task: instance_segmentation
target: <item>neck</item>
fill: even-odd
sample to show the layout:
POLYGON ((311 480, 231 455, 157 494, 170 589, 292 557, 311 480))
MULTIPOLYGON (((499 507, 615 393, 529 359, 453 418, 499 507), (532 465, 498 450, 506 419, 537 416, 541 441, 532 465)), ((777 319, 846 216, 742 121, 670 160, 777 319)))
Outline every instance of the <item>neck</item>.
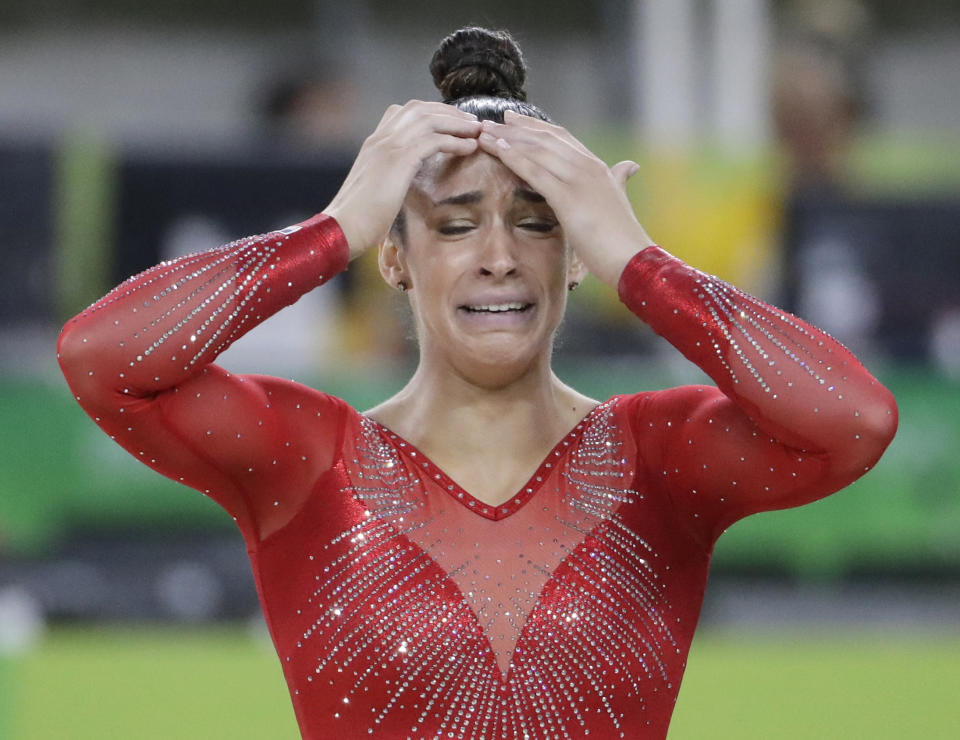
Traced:
POLYGON ((595 402, 563 384, 550 368, 549 357, 544 357, 508 382, 489 383, 490 377, 468 377, 451 369, 438 367, 422 360, 416 372, 404 389, 393 398, 369 413, 383 423, 436 459, 451 455, 495 453, 506 449, 518 454, 537 453, 549 448, 594 406, 595 402))

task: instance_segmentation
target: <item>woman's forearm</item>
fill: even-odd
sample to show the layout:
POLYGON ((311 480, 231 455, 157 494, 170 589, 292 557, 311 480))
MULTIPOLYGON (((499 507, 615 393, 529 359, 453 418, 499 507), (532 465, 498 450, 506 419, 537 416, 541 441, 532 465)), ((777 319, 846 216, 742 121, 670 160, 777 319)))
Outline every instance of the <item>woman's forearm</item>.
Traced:
POLYGON ((784 444, 813 453, 830 453, 835 462, 853 467, 876 458, 893 436, 897 422, 896 405, 890 392, 880 384, 845 347, 821 330, 788 313, 767 304, 714 277, 695 270, 657 247, 650 247, 637 254, 624 269, 619 284, 620 298, 642 319, 705 372, 765 432, 784 444))
POLYGON ((347 245, 335 220, 322 214, 290 228, 239 240, 212 250, 164 262, 131 278, 68 322, 59 338, 58 357, 66 377, 82 404, 92 394, 120 399, 146 397, 174 387, 198 373, 241 335, 347 267, 347 245))

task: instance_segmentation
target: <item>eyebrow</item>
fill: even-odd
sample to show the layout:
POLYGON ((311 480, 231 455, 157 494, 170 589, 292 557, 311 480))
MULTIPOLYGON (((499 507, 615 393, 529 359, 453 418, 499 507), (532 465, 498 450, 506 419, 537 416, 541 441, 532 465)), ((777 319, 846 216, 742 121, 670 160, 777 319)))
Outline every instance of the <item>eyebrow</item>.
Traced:
MULTIPOLYGON (((438 207, 448 205, 469 205, 481 202, 485 194, 481 191, 477 190, 458 194, 433 202, 433 207, 438 207)), ((533 203, 546 203, 545 197, 540 194, 527 188, 521 188, 517 187, 514 192, 514 198, 533 203)))
POLYGON ((449 205, 468 205, 477 203, 481 201, 484 195, 482 191, 471 191, 451 196, 435 202, 433 202, 434 207, 449 205))
POLYGON ((545 197, 535 191, 525 188, 517 188, 514 192, 514 197, 532 203, 545 203, 546 201, 545 197))

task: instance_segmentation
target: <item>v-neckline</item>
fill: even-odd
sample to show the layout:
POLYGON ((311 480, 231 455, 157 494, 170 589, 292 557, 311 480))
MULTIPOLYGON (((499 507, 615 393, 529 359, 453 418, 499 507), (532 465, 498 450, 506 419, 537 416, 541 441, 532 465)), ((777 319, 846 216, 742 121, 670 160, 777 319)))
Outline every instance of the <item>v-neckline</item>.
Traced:
POLYGON ((363 418, 369 421, 386 441, 400 453, 412 461, 453 499, 476 514, 495 521, 501 520, 517 512, 533 498, 554 467, 574 444, 596 411, 605 404, 599 403, 588 411, 569 432, 564 435, 547 454, 523 486, 508 499, 500 504, 494 505, 485 502, 471 494, 413 444, 383 424, 363 414, 363 418))

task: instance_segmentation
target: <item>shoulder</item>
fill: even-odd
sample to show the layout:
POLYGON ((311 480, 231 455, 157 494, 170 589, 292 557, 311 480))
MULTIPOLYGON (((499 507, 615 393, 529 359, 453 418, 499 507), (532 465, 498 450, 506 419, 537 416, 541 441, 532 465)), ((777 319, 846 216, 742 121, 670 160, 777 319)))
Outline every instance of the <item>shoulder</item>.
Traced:
POLYGON ((635 423, 642 420, 652 424, 659 419, 673 422, 673 417, 682 416, 684 420, 690 414, 728 400, 727 396, 716 386, 706 385, 686 385, 659 390, 655 390, 614 396, 607 402, 614 405, 620 414, 631 419, 635 423))
POLYGON ((270 376, 252 374, 237 377, 247 389, 247 393, 263 411, 257 415, 257 419, 271 419, 289 433, 310 434, 322 434, 330 442, 335 441, 328 436, 333 433, 340 437, 345 426, 352 419, 360 416, 356 409, 343 399, 293 380, 270 376))
POLYGON ((242 382, 249 383, 263 395, 265 403, 277 404, 283 406, 293 404, 294 408, 302 410, 310 408, 317 409, 325 408, 336 409, 342 412, 355 411, 345 400, 294 380, 265 375, 249 374, 238 376, 242 382))

